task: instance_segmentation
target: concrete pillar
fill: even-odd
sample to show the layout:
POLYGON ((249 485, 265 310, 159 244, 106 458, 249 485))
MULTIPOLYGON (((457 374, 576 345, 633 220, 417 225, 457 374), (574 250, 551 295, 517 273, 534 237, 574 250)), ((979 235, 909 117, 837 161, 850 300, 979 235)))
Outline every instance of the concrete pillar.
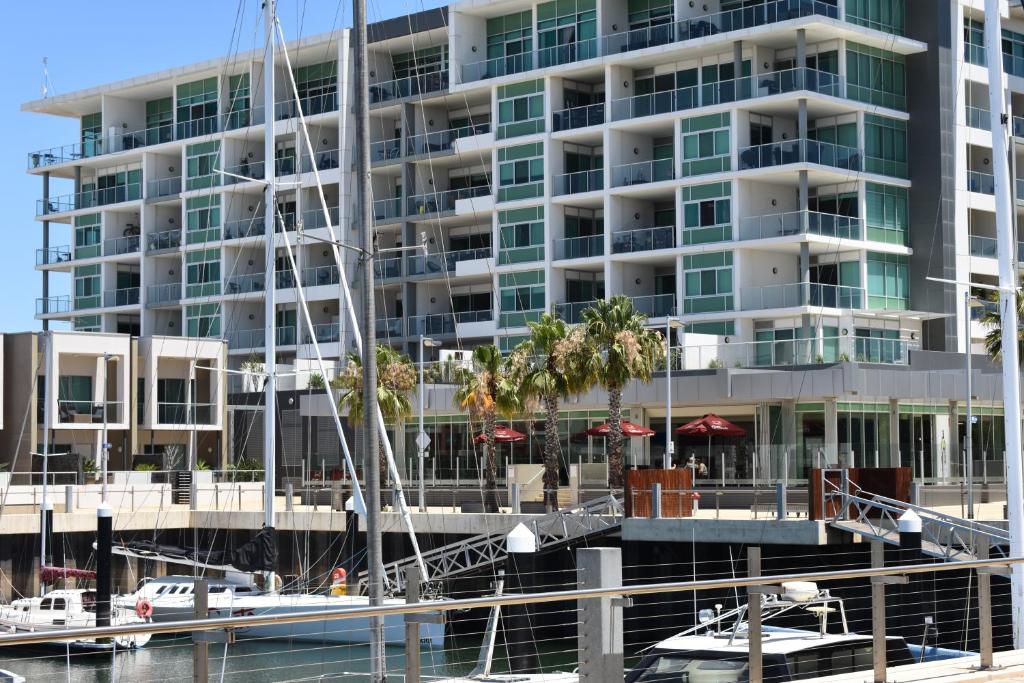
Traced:
POLYGON ((795 63, 797 69, 802 69, 806 67, 806 29, 798 29, 796 33, 795 63))
POLYGON ((807 138, 808 130, 808 120, 807 101, 804 97, 798 100, 798 139, 804 142, 807 138))
MULTIPOLYGON (((621 681, 623 666, 623 637, 622 610, 613 598, 579 600, 580 618, 578 628, 579 680, 583 683, 611 683, 621 681)), ((578 585, 579 589, 589 589, 622 586, 622 567, 621 548, 581 548, 577 550, 578 585)))
POLYGON ((734 95, 737 101, 744 99, 744 86, 742 66, 743 64, 742 53, 743 45, 742 41, 735 41, 733 44, 733 60, 735 91, 734 95))
MULTIPOLYGON (((824 405, 825 438, 824 449, 824 453, 825 459, 829 466, 834 466, 839 463, 838 413, 837 404, 837 399, 833 397, 825 398, 824 405)), ((852 462, 847 464, 852 466, 852 462)))
POLYGON ((899 401, 896 399, 890 399, 889 404, 889 443, 890 447, 889 462, 882 466, 895 467, 902 466, 900 450, 899 417, 899 401))

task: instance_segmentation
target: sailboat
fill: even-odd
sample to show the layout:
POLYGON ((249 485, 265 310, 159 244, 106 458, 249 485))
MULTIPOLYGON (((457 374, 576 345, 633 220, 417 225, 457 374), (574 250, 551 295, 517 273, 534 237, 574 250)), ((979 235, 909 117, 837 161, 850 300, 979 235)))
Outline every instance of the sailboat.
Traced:
MULTIPOLYGON (((275 590, 274 563, 277 554, 275 550, 258 566, 245 569, 263 571, 265 592, 243 582, 218 584, 208 597, 209 616, 224 617, 283 614, 368 607, 372 602, 369 596, 348 594, 338 589, 319 594, 283 594, 275 590)), ((297 624, 271 624, 236 630, 236 636, 269 639, 282 638, 299 641, 342 643, 373 643, 371 619, 337 619, 297 624)), ((276 363, 275 334, 266 334, 265 350, 264 449, 265 460, 264 537, 273 539, 274 516, 276 363)), ((193 578, 186 575, 144 582, 136 591, 119 599, 126 605, 145 599, 152 604, 154 621, 173 621, 191 613, 193 578)), ((276 265, 275 234, 282 234, 290 266, 296 276, 297 299, 306 323, 312 329, 310 316, 287 231, 275 229, 279 217, 274 210, 266 210, 266 272, 273 272, 276 265)), ((267 54, 264 64, 264 94, 266 111, 274 111, 274 71, 275 34, 285 46, 284 36, 277 21, 274 0, 263 2, 267 54)), ((359 328, 341 257, 316 164, 312 167, 338 267, 342 274, 340 281, 358 351, 364 354, 375 352, 361 343, 359 328)), ((424 578, 428 578, 411 522, 379 406, 376 411, 379 431, 398 496, 399 506, 424 578)), ((355 468, 329 387, 325 387, 332 415, 353 484, 353 503, 357 513, 368 514, 359 486, 355 468)), ((395 645, 405 645, 405 621, 401 614, 383 619, 383 643, 395 645)), ((302 139, 312 157, 313 152, 286 48, 284 48, 287 72, 297 109, 302 139)), ((423 623, 420 632, 422 640, 436 646, 443 642, 444 623, 423 623)), ((267 163, 265 167, 265 207, 276 207, 274 165, 267 163)), ((265 158, 274 159, 274 126, 267 124, 264 129, 265 158)), ((274 287, 265 292, 265 321, 275 320, 274 287)), ((213 566, 192 560, 191 564, 238 574, 237 564, 213 566)), ((329 376, 314 335, 312 343, 322 377, 329 376)), ((395 598, 384 598, 381 605, 402 605, 405 601, 395 598)), ((121 548, 115 552, 147 557, 128 548, 121 548)), ((167 561, 180 563, 184 558, 159 557, 167 561)))

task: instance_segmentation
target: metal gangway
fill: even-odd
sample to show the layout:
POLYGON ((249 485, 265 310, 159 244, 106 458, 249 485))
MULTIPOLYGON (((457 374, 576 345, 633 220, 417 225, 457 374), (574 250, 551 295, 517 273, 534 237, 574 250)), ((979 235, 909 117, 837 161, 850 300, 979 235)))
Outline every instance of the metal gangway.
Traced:
POLYGON ((976 550, 981 544, 986 544, 992 557, 1008 558, 1009 546, 1009 533, 999 527, 942 513, 932 509, 866 491, 850 480, 847 469, 822 469, 821 474, 821 507, 823 519, 833 528, 899 546, 898 518, 910 509, 920 518, 922 531, 921 548, 925 554, 946 560, 965 561, 979 559, 976 550))
MULTIPOLYGON (((624 515, 623 500, 612 494, 540 516, 526 523, 537 539, 538 553, 582 540, 592 540, 618 530, 621 526, 624 515)), ((504 561, 506 556, 506 537, 516 524, 511 522, 498 530, 474 536, 422 553, 422 560, 428 572, 427 583, 434 587, 446 579, 470 573, 504 561)), ((390 594, 401 594, 404 590, 406 568, 417 565, 417 557, 409 557, 384 565, 385 590, 390 594)), ((367 580, 367 571, 358 574, 359 591, 364 592, 367 580)))

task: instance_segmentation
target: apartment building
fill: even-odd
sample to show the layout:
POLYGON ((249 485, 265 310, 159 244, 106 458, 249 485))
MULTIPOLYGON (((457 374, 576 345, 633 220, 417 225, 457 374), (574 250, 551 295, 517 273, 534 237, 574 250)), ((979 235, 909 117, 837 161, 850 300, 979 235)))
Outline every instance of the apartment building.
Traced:
MULTIPOLYGON (((426 244, 426 253, 392 251, 375 261, 378 338, 416 355, 421 335, 457 349, 494 341, 506 351, 526 338, 528 322, 551 310, 573 323, 593 300, 625 293, 658 329, 680 325, 672 344, 684 348, 681 377, 673 377, 674 422, 713 411, 749 427, 750 438, 728 446, 728 462, 701 444, 679 441, 677 451, 712 459, 713 474, 748 481, 756 471, 801 475, 812 461, 914 465, 917 477, 940 478, 963 472, 958 453, 965 425, 956 358, 926 352, 964 350, 963 288, 926 279, 993 281, 995 271, 991 179, 986 173, 981 3, 950 1, 932 7, 862 0, 552 0, 467 1, 370 26, 370 114, 373 214, 378 249, 426 244)), ((260 54, 243 54, 27 104, 25 109, 80 119, 80 142, 29 155, 29 171, 44 179, 38 218, 43 224, 41 319, 70 321, 75 328, 227 339, 232 367, 261 352, 265 331, 261 183, 263 125, 260 54), (72 274, 73 296, 50 297, 47 280, 54 271, 72 274), (71 230, 67 247, 52 247, 52 229, 71 230), (55 183, 73 182, 74 195, 62 195, 55 183)), ((279 303, 273 324, 282 361, 307 357, 313 335, 335 359, 351 344, 333 258, 311 169, 317 167, 343 241, 357 238, 350 191, 351 137, 348 37, 341 32, 288 46, 301 102, 314 131, 315 155, 303 151, 284 70, 277 79, 275 169, 288 183, 276 209, 283 215, 274 283, 279 303), (314 329, 303 329, 283 240, 296 242, 314 329)), ((477 474, 471 427, 439 390, 431 401, 432 469, 442 480, 477 474)), ((632 447, 634 462, 654 464, 664 457, 664 378, 629 395, 630 415, 661 433, 632 447)), ((605 417, 602 396, 593 393, 565 412, 566 460, 600 461, 603 444, 578 433, 605 417)), ((990 444, 974 459, 1000 463, 1001 414, 996 383, 981 397, 975 444, 990 444)), ((1004 48, 1014 98, 1024 91, 1024 13, 1004 6, 1004 48)), ((538 460, 538 438, 525 420, 526 441, 509 446, 509 462, 538 460)), ((986 330, 975 321, 970 334, 975 349, 986 330)), ((397 431, 409 454, 413 439, 397 431)))

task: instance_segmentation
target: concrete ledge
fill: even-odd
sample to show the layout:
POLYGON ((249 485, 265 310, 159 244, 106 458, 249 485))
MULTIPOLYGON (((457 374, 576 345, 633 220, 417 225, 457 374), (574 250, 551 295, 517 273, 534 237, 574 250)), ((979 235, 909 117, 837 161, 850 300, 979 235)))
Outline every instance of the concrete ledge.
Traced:
POLYGON ((630 518, 623 521, 622 532, 623 541, 670 542, 697 542, 755 544, 826 545, 828 541, 828 530, 823 522, 806 520, 707 519, 697 518, 630 518))

